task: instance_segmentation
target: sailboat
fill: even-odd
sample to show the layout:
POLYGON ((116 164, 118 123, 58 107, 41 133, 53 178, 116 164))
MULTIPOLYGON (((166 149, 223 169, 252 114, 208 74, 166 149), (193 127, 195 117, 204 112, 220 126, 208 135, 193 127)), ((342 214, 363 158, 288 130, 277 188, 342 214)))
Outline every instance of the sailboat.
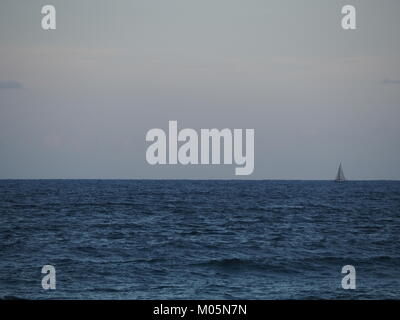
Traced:
POLYGON ((346 181, 343 171, 342 166, 342 164, 340 163, 337 173, 335 180, 337 182, 342 182, 346 181))

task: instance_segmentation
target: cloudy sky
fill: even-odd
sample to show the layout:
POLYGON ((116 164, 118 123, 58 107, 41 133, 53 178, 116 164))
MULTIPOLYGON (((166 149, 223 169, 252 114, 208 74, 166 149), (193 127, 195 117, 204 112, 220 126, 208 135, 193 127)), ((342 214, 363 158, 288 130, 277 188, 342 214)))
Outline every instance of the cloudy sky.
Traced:
POLYGON ((400 0, 349 0, 345 1, 319 0, 201 0, 118 0, 114 1, 96 0, 76 1, 1 0, 0 8, 0 178, 234 178, 234 166, 149 166, 145 160, 145 135, 149 129, 158 127, 167 129, 168 120, 178 120, 179 128, 255 128, 255 170, 250 179, 329 179, 334 178, 339 161, 343 163, 345 174, 351 179, 400 179, 400 18, 400 0), (57 9, 57 31, 41 30, 41 6, 52 3, 57 9), (341 28, 341 6, 352 3, 357 9, 357 30, 346 31, 341 28))

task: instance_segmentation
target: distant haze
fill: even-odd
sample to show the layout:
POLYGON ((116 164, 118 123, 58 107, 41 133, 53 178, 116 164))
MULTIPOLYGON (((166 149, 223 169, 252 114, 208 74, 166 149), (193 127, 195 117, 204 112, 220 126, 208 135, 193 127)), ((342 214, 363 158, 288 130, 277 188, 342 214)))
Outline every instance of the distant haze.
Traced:
POLYGON ((235 178, 233 165, 189 166, 175 165, 151 166, 145 161, 147 131, 153 128, 168 129, 168 120, 177 120, 180 128, 255 128, 255 170, 249 179, 334 179, 340 161, 347 179, 400 179, 400 18, 400 1, 382 0, 345 1, 313 0, 302 1, 226 0, 143 0, 29 1, 1 0, 0 8, 0 178, 235 178), (41 27, 41 7, 46 4, 55 5, 57 12, 57 30, 44 32, 41 27), (352 3, 357 9, 357 30, 342 30, 341 25, 341 6, 352 3))

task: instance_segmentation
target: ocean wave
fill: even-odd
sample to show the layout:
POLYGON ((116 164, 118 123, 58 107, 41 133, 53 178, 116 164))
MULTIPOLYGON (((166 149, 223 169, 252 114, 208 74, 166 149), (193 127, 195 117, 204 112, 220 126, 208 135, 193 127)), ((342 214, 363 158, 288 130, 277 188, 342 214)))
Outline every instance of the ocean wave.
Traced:
POLYGON ((5 296, 0 297, 0 300, 28 300, 26 299, 21 297, 9 295, 5 295, 5 296))
POLYGON ((272 260, 255 259, 257 260, 238 258, 223 258, 221 259, 212 259, 202 262, 192 264, 197 266, 212 267, 220 268, 226 270, 240 270, 249 271, 253 270, 266 271, 274 273, 299 273, 299 272, 295 265, 283 261, 275 262, 271 259, 272 260))

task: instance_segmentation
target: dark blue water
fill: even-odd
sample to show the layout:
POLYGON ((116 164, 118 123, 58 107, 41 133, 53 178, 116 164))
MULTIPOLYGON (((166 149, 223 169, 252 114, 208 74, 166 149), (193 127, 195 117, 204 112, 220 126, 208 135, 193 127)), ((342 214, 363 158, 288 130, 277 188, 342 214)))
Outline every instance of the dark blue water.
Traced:
POLYGON ((344 183, 287 181, 153 181, 67 180, 7 181, 0 181, 0 297, 38 298, 163 299, 288 299, 320 298, 363 299, 400 299, 400 182, 348 182, 344 183), (41 267, 46 264, 55 265, 57 278, 56 290, 44 291, 41 286, 41 267), (348 263, 356 267, 356 290, 343 290, 341 286, 341 268, 348 263))

